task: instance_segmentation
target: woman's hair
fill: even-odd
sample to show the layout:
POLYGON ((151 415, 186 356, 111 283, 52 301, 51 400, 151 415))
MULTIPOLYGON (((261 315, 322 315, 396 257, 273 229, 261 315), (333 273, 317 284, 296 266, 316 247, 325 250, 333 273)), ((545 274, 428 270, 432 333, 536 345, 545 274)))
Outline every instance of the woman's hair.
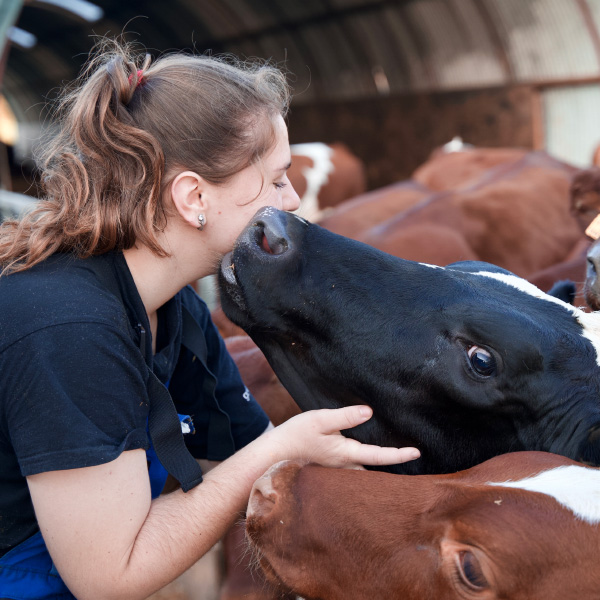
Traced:
POLYGON ((38 158, 43 196, 35 209, 18 220, 7 221, 0 226, 0 264, 3 274, 27 269, 56 252, 71 252, 82 258, 116 249, 128 249, 139 241, 161 257, 167 255, 155 235, 166 226, 167 210, 162 202, 163 192, 178 170, 192 170, 213 184, 224 183, 240 170, 259 161, 275 143, 275 124, 277 117, 286 115, 290 97, 286 78, 282 71, 264 61, 242 62, 229 57, 198 56, 180 53, 163 56, 151 64, 150 58, 114 41, 104 41, 73 88, 64 91, 56 111, 58 130, 42 149, 38 158))

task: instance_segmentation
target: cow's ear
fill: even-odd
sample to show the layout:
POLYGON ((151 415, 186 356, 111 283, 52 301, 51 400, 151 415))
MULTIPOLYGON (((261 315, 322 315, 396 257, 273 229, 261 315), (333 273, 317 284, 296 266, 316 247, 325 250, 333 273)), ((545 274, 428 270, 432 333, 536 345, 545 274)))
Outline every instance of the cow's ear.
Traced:
POLYGON ((513 273, 496 265, 490 263, 479 261, 462 261, 450 264, 445 267, 448 269, 471 273, 487 272, 490 273, 497 273, 509 275, 514 275, 513 273))
POLYGON ((562 281, 557 281, 547 293, 549 295, 569 304, 574 305, 576 293, 576 286, 574 282, 570 280, 560 280, 562 281))

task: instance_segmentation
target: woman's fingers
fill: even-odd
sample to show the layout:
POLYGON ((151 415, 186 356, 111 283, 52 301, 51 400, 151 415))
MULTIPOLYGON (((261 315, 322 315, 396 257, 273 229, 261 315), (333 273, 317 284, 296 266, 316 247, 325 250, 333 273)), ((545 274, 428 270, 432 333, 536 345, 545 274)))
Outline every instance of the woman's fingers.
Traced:
POLYGON ((358 468, 362 465, 378 466, 403 463, 420 457, 420 453, 416 448, 410 447, 403 448, 383 447, 361 443, 355 440, 339 435, 340 431, 353 428, 369 420, 374 412, 370 407, 363 405, 355 405, 336 409, 325 409, 309 411, 293 419, 307 419, 310 423, 310 428, 317 436, 311 443, 305 436, 304 441, 310 444, 304 450, 313 461, 330 466, 341 466, 351 468, 358 468))
POLYGON ((354 405, 335 409, 322 409, 309 411, 318 422, 321 433, 328 434, 335 433, 339 431, 352 428, 365 422, 370 419, 373 413, 372 409, 366 405, 354 405))
POLYGON ((348 442, 355 442, 355 444, 349 444, 347 451, 348 462, 360 465, 380 466, 385 465, 398 464, 419 458, 420 454, 419 450, 413 447, 394 448, 392 447, 383 447, 359 443, 354 440, 348 440, 348 442))

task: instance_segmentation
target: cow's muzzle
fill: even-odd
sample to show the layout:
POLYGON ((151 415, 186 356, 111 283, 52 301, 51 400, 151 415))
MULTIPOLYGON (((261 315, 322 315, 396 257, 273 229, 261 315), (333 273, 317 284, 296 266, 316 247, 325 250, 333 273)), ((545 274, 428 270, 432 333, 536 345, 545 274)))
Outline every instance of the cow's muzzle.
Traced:
POLYGON ((272 207, 264 207, 259 210, 239 236, 237 240, 233 251, 225 255, 221 264, 221 274, 227 283, 231 285, 238 285, 239 281, 236 271, 239 260, 244 256, 250 255, 255 259, 266 261, 282 257, 294 248, 293 237, 289 231, 290 227, 306 226, 307 222, 303 219, 294 215, 276 209, 272 207))
POLYGON ((256 296, 261 294, 271 286, 279 284, 281 272, 285 272, 289 275, 291 267, 295 262, 303 236, 309 224, 304 219, 272 207, 263 207, 253 217, 237 239, 233 251, 225 255, 221 262, 219 277, 220 294, 223 307, 227 311, 226 306, 238 315, 238 310, 247 317, 249 307, 257 304, 256 296), (247 298, 249 293, 254 299, 247 298))

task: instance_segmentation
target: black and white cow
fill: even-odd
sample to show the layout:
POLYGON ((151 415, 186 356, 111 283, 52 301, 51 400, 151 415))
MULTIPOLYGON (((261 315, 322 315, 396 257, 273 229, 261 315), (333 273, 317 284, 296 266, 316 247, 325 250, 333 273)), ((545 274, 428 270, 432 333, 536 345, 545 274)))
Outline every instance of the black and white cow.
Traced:
POLYGON ((421 459, 389 469, 399 473, 441 473, 466 468, 499 454, 521 450, 544 450, 594 464, 600 463, 600 316, 585 313, 549 295, 503 269, 481 262, 456 263, 443 268, 402 260, 293 216, 268 207, 258 212, 238 240, 232 253, 224 257, 220 274, 221 302, 228 317, 248 331, 302 410, 365 403, 374 407, 374 418, 347 434, 361 441, 393 446, 415 445, 422 451, 421 459))

